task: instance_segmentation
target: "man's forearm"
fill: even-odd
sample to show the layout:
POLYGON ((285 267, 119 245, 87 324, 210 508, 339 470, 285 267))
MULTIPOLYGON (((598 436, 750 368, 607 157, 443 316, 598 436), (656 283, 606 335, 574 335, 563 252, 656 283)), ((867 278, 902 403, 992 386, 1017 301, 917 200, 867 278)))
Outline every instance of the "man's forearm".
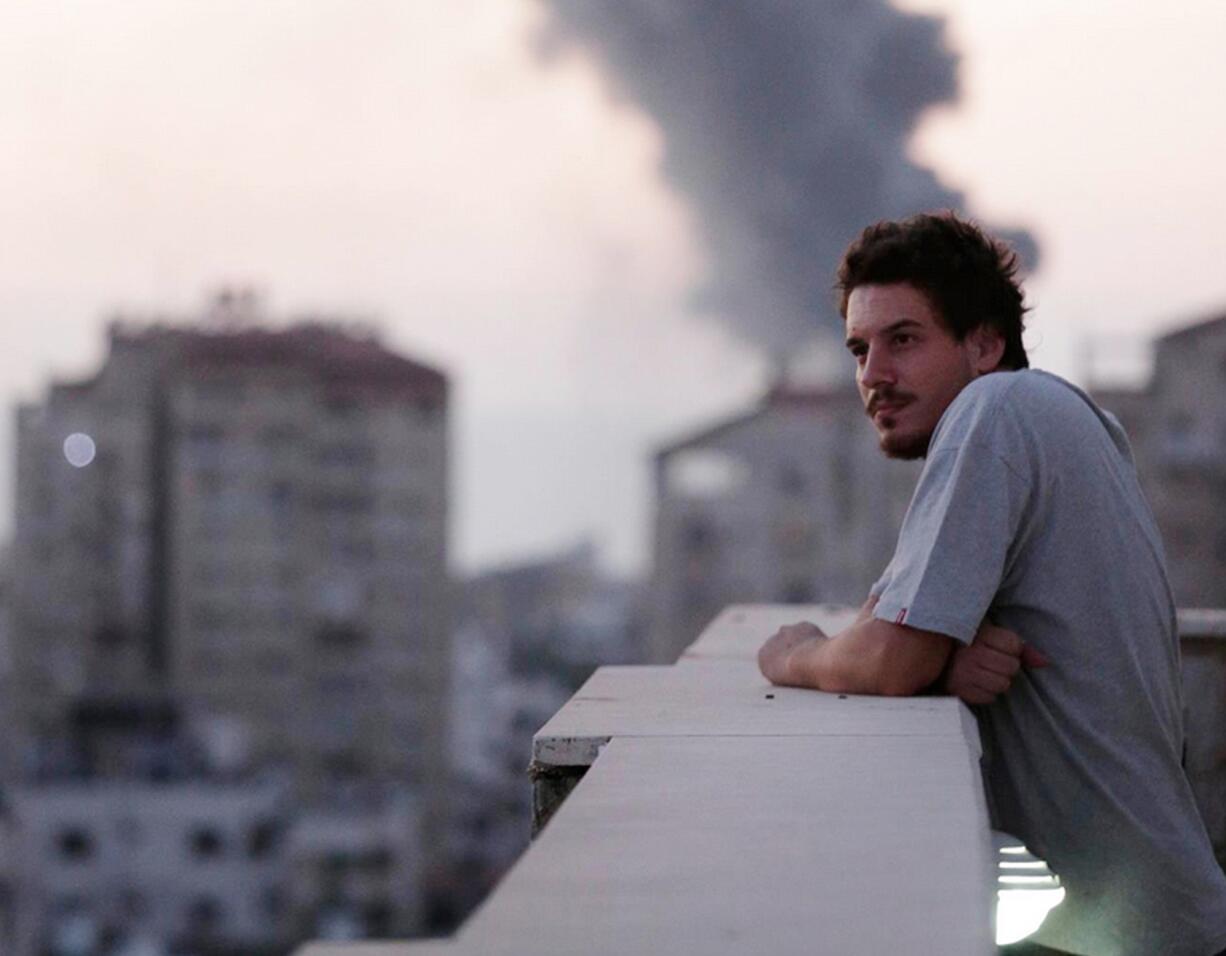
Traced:
POLYGON ((775 684, 813 688, 831 692, 901 696, 919 693, 939 678, 954 642, 946 636, 873 619, 862 614, 858 621, 834 637, 816 635, 788 642, 787 628, 770 640, 781 641, 775 653, 770 653, 770 642, 763 648, 762 671, 775 684))

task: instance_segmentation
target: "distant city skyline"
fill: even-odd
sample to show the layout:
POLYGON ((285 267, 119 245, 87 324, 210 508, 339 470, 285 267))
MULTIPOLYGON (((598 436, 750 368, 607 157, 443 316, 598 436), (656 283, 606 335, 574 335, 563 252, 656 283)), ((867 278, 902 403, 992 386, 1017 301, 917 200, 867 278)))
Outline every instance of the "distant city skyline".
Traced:
MULTIPOLYGON (((175 5, 133 0, 122 4, 49 2, 0 11, 0 103, 10 135, 0 157, 0 364, 3 403, 38 399, 49 380, 87 374, 103 357, 105 321, 116 311, 191 315, 221 284, 255 285, 274 317, 310 312, 378 320, 390 345, 445 369, 455 385, 453 561, 461 571, 553 551, 591 535, 616 569, 646 570, 650 503, 649 454, 686 431, 752 402, 768 379, 770 365, 693 308, 691 297, 709 265, 693 212, 660 178, 663 137, 655 119, 609 94, 606 79, 579 53, 542 61, 531 44, 547 12, 530 0, 457 0, 449 4, 380 2, 175 5)), ((910 152, 968 196, 968 213, 1032 230, 1043 248, 1042 268, 1030 284, 1034 364, 1079 378, 1086 338, 1128 343, 1226 309, 1226 244, 1216 224, 1226 216, 1226 192, 1218 184, 1226 123, 1211 94, 1225 83, 1226 7, 1204 0, 1161 9, 1145 3, 972 3, 967 0, 907 0, 906 8, 948 15, 946 37, 960 56, 961 100, 922 120, 910 152)), ((12 475, 0 478, 0 535, 11 530, 12 475)), ((12 412, 0 428, 0 454, 11 460, 12 412)))

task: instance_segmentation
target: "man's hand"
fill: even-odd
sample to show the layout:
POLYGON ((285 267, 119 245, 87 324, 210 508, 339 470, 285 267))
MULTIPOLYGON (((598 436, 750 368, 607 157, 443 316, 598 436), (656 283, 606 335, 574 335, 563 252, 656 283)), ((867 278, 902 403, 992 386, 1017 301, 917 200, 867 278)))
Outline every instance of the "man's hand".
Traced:
POLYGON ((1021 667, 1037 668, 1046 666, 1049 662, 1041 653, 1026 643, 1015 633, 985 621, 980 627, 971 645, 956 647, 940 682, 940 689, 949 695, 956 696, 966 703, 977 705, 989 704, 1009 689, 1021 667))
POLYGON ((813 641, 825 639, 824 631, 809 622, 802 622, 782 627, 763 645, 758 654, 758 661, 761 672, 772 683, 781 685, 791 683, 787 663, 794 649, 799 646, 813 641))

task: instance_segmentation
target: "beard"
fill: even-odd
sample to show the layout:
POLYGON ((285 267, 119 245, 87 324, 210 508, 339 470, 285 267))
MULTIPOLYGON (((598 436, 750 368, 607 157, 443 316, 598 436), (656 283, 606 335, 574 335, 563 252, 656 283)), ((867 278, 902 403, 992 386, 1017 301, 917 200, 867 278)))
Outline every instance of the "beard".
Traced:
POLYGON ((881 435, 879 442, 880 448, 887 457, 900 460, 913 460, 925 458, 931 441, 932 432, 920 434, 902 435, 895 434, 881 435))
MULTIPOLYGON (((887 457, 903 460, 913 460, 926 457, 932 435, 932 429, 925 432, 915 433, 879 432, 879 446, 887 457)), ((875 424, 875 415, 880 404, 904 403, 904 408, 916 399, 915 395, 885 387, 874 392, 866 404, 866 413, 875 424)))

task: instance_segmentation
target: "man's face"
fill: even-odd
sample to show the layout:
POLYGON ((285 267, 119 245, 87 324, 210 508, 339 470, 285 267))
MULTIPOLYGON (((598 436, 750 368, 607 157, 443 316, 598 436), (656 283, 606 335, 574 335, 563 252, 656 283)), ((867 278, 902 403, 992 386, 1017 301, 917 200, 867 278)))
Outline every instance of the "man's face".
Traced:
POLYGON ((925 295, 911 284, 861 285, 852 290, 847 304, 846 346, 858 362, 856 376, 861 398, 879 436, 882 450, 890 457, 911 459, 925 456, 932 434, 946 408, 970 381, 995 367, 999 354, 985 356, 983 335, 973 331, 961 343, 947 330, 925 295))

